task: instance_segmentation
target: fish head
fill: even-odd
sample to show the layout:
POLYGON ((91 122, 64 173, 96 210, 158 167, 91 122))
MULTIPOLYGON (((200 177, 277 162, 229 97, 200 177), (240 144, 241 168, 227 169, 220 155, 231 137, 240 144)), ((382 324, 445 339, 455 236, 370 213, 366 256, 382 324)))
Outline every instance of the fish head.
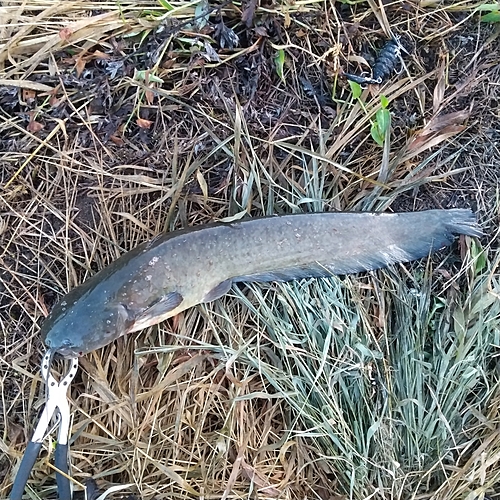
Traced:
MULTIPOLYGON (((74 297, 70 291, 59 303, 55 305, 47 318, 42 325, 40 334, 47 347, 65 357, 77 357, 104 346, 121 336, 129 332, 134 323, 133 315, 127 306, 119 301, 105 300, 99 300, 99 297, 74 297)), ((77 287, 74 291, 80 291, 77 287)))

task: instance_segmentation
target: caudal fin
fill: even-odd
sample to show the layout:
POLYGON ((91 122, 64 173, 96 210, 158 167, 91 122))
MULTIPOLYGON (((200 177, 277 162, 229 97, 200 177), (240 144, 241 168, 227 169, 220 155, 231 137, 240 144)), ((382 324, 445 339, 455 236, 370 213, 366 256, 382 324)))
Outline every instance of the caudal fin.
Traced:
POLYGON ((446 228, 453 234, 457 235, 462 234, 470 236, 480 237, 483 236, 483 232, 477 222, 475 213, 468 209, 452 209, 450 210, 442 211, 444 217, 447 217, 448 221, 446 224, 446 228))

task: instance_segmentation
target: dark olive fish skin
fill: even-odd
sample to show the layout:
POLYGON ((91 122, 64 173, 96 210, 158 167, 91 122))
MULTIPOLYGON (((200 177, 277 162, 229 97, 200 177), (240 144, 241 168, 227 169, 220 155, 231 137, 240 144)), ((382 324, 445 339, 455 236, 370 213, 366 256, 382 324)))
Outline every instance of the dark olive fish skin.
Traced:
POLYGON ((384 82, 396 68, 397 62, 401 60, 401 52, 407 50, 401 45, 399 37, 394 37, 386 42, 386 43, 382 48, 372 70, 372 75, 371 77, 366 74, 357 75, 349 73, 344 73, 344 75, 347 79, 355 82, 363 86, 369 84, 378 85, 384 82))
POLYGON ((406 262, 424 257, 430 253, 451 244, 455 234, 481 236, 472 211, 455 209, 394 214, 374 213, 315 213, 259 218, 233 223, 217 223, 164 234, 135 248, 71 291, 55 306, 41 328, 42 337, 49 348, 67 357, 83 355, 106 345, 121 336, 157 323, 195 305, 217 299, 229 290, 233 282, 268 281, 286 281, 308 277, 320 277, 378 269, 399 262, 406 262))
POLYGON ((394 70, 398 61, 401 56, 401 45, 398 39, 394 38, 386 43, 382 49, 373 67, 372 74, 372 78, 379 84, 389 77, 394 70))

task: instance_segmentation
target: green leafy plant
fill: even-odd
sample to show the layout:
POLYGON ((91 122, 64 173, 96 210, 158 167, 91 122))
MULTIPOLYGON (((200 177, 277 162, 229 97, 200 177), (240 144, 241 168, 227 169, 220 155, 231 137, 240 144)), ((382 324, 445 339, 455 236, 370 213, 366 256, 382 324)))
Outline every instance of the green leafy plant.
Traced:
POLYGON ((168 11, 170 11, 174 9, 174 7, 166 0, 158 0, 159 3, 162 7, 168 11))
POLYGON ((478 275, 486 269, 487 265, 487 255, 485 251, 480 244, 480 243, 473 239, 472 239, 470 248, 472 260, 474 264, 471 268, 472 268, 474 272, 474 276, 478 275))
POLYGON ((481 16, 481 21, 491 23, 496 23, 500 22, 500 10, 494 10, 485 15, 481 16))
POLYGON ((357 83, 350 80, 348 80, 348 82, 350 86, 352 94, 355 99, 359 99, 361 97, 362 91, 361 85, 357 83))
POLYGON ((279 49, 276 54, 274 58, 275 67, 277 75, 279 76, 281 80, 285 83, 284 73, 284 69, 285 53, 283 49, 279 49))
POLYGON ((381 108, 376 113, 376 120, 372 124, 370 132, 372 137, 375 141, 375 142, 381 146, 383 146, 385 140, 386 134, 390 127, 391 120, 390 111, 387 109, 389 104, 388 100, 385 96, 381 95, 380 97, 381 103, 381 108))
POLYGON ((152 72, 144 70, 136 70, 135 72, 134 79, 138 81, 144 81, 156 83, 164 83, 163 79, 157 76, 152 72))
POLYGON ((482 22, 493 23, 500 23, 500 3, 495 3, 493 4, 485 4, 478 7, 478 11, 488 12, 482 15, 480 19, 482 22))

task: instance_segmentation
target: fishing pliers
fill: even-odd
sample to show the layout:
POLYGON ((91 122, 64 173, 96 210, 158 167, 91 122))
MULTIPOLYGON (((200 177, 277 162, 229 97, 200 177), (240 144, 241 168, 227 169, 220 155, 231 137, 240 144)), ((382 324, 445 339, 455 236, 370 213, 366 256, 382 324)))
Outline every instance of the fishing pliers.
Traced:
POLYGON ((39 421, 32 438, 28 444, 13 485, 9 500, 21 500, 32 469, 42 446, 42 442, 53 428, 49 429, 52 417, 57 412, 59 427, 55 457, 56 478, 59 500, 72 500, 72 489, 68 475, 69 469, 69 450, 68 445, 70 425, 70 411, 67 394, 68 389, 78 370, 78 358, 71 358, 69 372, 58 383, 50 372, 50 368, 53 352, 49 350, 43 357, 41 365, 41 374, 47 389, 47 400, 39 421))

